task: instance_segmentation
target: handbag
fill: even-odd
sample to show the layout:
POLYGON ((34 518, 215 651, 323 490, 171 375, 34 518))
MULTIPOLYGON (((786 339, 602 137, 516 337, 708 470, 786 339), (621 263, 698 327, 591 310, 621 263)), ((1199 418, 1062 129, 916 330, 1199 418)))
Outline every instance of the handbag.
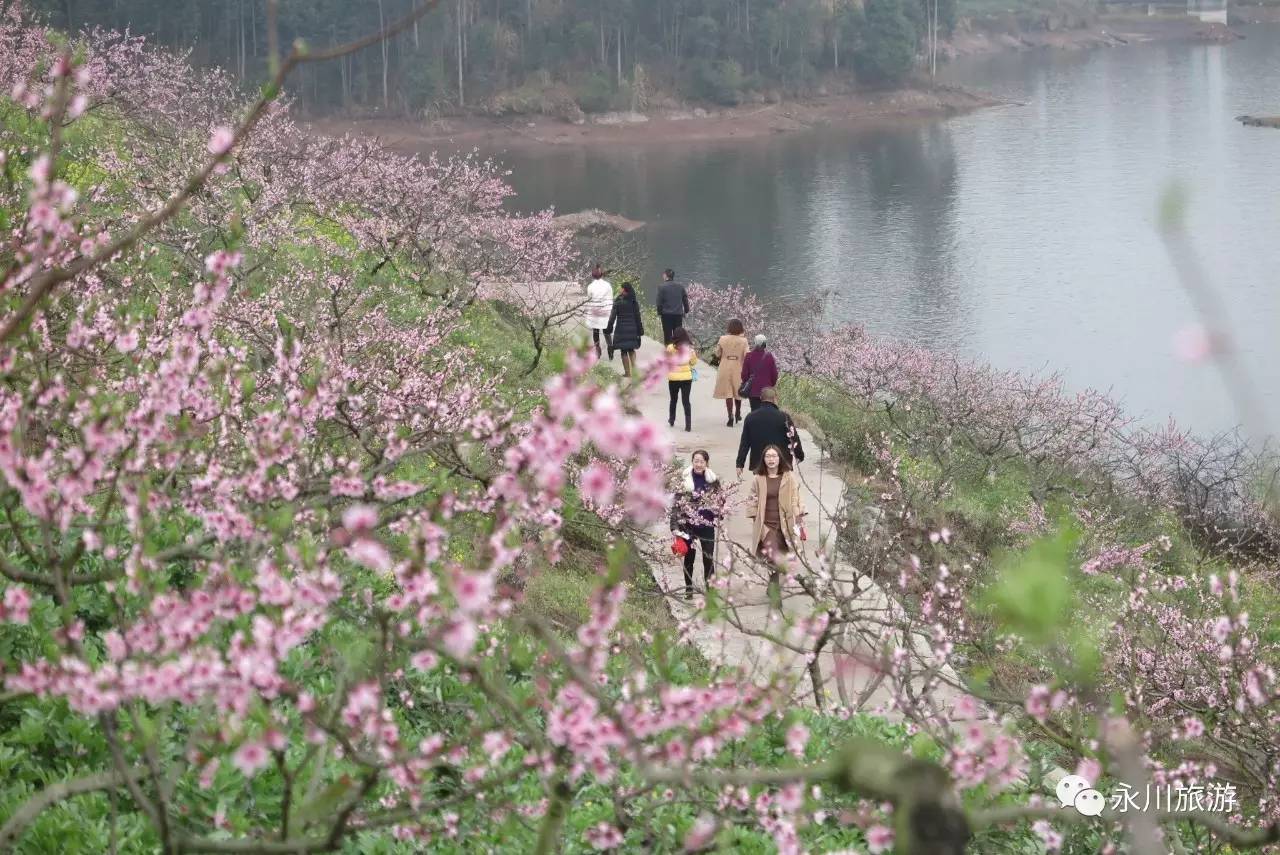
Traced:
POLYGON ((671 548, 674 555, 682 557, 688 553, 689 549, 689 543, 683 538, 678 536, 674 538, 671 548))
POLYGON ((749 375, 743 378, 743 380, 738 390, 738 397, 743 398, 750 398, 752 377, 749 375))

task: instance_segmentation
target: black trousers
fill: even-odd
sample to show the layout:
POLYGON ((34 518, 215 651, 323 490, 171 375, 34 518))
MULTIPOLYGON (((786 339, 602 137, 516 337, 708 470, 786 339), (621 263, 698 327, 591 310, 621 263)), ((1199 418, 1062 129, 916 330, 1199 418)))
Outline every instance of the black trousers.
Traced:
POLYGON ((753 411, 757 410, 761 405, 761 398, 757 397, 751 397, 747 400, 749 400, 750 410, 753 411))
POLYGON ((672 342, 672 335, 675 329, 682 327, 683 323, 683 315, 661 314, 661 319, 664 336, 664 345, 672 342))
POLYGON ((668 381, 670 399, 669 404, 669 424, 674 425, 676 415, 677 399, 682 398, 686 429, 691 425, 691 414, 690 393, 692 384, 691 380, 668 381))
POLYGON ((711 527, 696 527, 691 530, 692 538, 686 539, 689 547, 683 558, 684 574, 686 589, 691 589, 693 585, 693 570, 695 559, 695 543, 701 546, 704 580, 704 586, 709 586, 710 579, 714 576, 715 529, 711 527))

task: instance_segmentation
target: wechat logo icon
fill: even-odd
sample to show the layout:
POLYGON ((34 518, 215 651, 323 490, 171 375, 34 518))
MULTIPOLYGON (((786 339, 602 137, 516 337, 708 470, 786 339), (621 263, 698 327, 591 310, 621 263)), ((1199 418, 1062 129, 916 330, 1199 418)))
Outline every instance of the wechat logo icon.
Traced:
POLYGON ((1060 780, 1056 788, 1056 794, 1063 807, 1073 807, 1081 814, 1087 816, 1100 816, 1105 805, 1104 797, 1088 780, 1078 775, 1067 775, 1060 780))

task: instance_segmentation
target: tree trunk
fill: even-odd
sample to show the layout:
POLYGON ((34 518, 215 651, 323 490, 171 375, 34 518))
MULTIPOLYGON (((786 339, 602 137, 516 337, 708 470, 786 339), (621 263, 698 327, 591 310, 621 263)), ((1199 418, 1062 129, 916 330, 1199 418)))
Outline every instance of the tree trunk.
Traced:
POLYGON ((464 72, 463 47, 463 22, 462 18, 463 8, 463 0, 458 0, 457 23, 457 67, 458 89, 458 101, 460 107, 465 105, 463 76, 464 72))
MULTIPOLYGON (((384 38, 381 41, 382 67, 382 96, 384 111, 389 108, 388 67, 388 40, 384 38)), ((379 31, 385 30, 385 26, 384 4, 383 0, 378 0, 379 22, 379 31)))

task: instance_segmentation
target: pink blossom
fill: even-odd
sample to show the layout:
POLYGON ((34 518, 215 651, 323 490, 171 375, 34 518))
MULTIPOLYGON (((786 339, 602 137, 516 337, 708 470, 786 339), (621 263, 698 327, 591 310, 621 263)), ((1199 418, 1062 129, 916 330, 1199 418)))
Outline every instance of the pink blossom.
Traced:
POLYGON ((1037 720, 1043 722, 1049 713, 1050 705, 1050 691, 1048 687, 1043 685, 1032 686, 1029 691, 1025 706, 1027 713, 1037 720))
POLYGON ((874 853, 886 852, 892 847, 894 836, 892 829, 883 825, 871 825, 865 832, 869 852, 874 853))
POLYGON ((459 570, 453 573, 453 591, 459 608, 466 613, 471 614, 481 611, 490 605, 493 596, 496 572, 482 573, 470 573, 459 570))
POLYGON ((615 489, 614 475, 601 461, 595 461, 583 470, 580 481, 580 487, 584 498, 588 500, 597 508, 603 508, 608 506, 612 503, 615 489))
POLYGON ((392 565, 392 558, 386 548, 378 541, 366 538, 356 540, 348 549, 347 553, 352 560, 378 572, 388 572, 392 565))
POLYGON ((31 605, 30 595, 24 587, 12 583, 4 592, 3 601, 3 606, 0 610, 0 619, 17 624, 28 624, 31 605))
POLYGON ((584 837, 593 849, 600 851, 612 850, 621 846, 623 842, 623 835, 616 827, 604 822, 602 822, 584 831, 584 837))
POLYGON ((469 658, 474 648, 478 635, 475 623, 469 618, 460 616, 449 622, 444 631, 442 641, 446 649, 455 659, 464 660, 469 658))
POLYGON ((123 354, 127 354, 132 352, 137 349, 139 342, 139 338, 136 330, 129 330, 120 334, 116 339, 115 346, 118 351, 123 354))
POLYGON ((345 510, 342 517, 343 527, 352 534, 363 534, 373 530, 378 520, 378 513, 376 508, 366 505, 353 505, 345 510))
POLYGON ((1096 785, 1100 780, 1102 772, 1101 764, 1095 758, 1083 757, 1078 763, 1076 767, 1075 774, 1096 785))
POLYGON ((213 130, 207 146, 208 152, 216 157, 226 154, 231 148, 234 142, 234 133, 231 128, 224 126, 219 126, 213 130))
POLYGON ((1196 325, 1182 328, 1174 335, 1174 350, 1178 357, 1185 362, 1196 363, 1203 361, 1213 355, 1216 349, 1214 338, 1211 333, 1201 326, 1196 325))
POLYGON ((253 777, 269 762, 270 756, 266 746, 263 742, 254 740, 242 743, 233 756, 233 764, 247 777, 253 777))
POLYGON ((709 814, 703 813, 697 818, 686 835, 683 844, 686 852, 696 852, 709 847, 715 838, 718 829, 718 825, 714 817, 709 814))
POLYGON ((805 755, 805 750, 808 743, 810 734, 808 728, 802 723, 797 722, 790 727, 786 734, 786 746, 788 751, 794 756, 798 758, 803 759, 805 755))
POLYGON ((971 695, 964 694, 957 698, 953 705, 953 719, 960 721, 970 720, 976 718, 979 712, 977 702, 971 695))

